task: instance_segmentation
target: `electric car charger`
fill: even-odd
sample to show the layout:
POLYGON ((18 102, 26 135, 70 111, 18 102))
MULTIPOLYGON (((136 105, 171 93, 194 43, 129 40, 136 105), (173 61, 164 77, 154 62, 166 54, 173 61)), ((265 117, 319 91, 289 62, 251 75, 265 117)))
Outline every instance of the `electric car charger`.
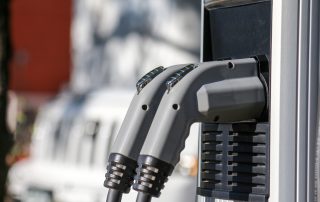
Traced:
POLYGON ((185 141, 189 133, 189 129, 192 123, 197 122, 231 122, 258 119, 261 117, 266 107, 267 88, 265 79, 259 71, 259 64, 257 60, 252 58, 233 60, 209 62, 199 64, 197 68, 186 74, 183 78, 177 77, 177 81, 172 82, 172 79, 167 82, 168 89, 163 96, 139 156, 137 173, 133 187, 136 190, 142 195, 150 195, 154 197, 159 197, 160 192, 176 164, 179 160, 180 153, 184 147, 185 141))
POLYGON ((130 106, 109 158, 108 172, 106 176, 105 186, 110 188, 107 201, 120 201, 122 193, 129 192, 136 166, 138 166, 134 181, 133 188, 139 192, 137 201, 150 201, 152 197, 159 197, 164 185, 178 161, 180 153, 184 147, 185 141, 188 135, 191 124, 195 122, 230 122, 257 119, 261 117, 267 107, 267 84, 266 79, 259 69, 259 59, 251 58, 232 60, 208 62, 197 64, 173 66, 163 70, 155 69, 156 73, 148 73, 144 78, 148 83, 138 81, 140 87, 130 106), (138 158, 138 165, 135 163, 138 158))

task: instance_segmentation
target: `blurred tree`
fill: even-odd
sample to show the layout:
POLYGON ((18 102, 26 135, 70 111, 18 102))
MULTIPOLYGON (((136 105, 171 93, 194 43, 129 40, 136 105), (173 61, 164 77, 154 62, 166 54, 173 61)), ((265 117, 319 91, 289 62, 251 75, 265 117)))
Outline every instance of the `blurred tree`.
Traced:
POLYGON ((9 62, 11 54, 10 34, 10 30, 9 21, 10 17, 9 12, 10 12, 9 7, 10 0, 0 0, 0 201, 4 201, 4 199, 6 192, 6 181, 8 170, 8 166, 6 162, 6 158, 13 144, 13 136, 10 131, 8 127, 7 120, 8 92, 9 67, 9 62))

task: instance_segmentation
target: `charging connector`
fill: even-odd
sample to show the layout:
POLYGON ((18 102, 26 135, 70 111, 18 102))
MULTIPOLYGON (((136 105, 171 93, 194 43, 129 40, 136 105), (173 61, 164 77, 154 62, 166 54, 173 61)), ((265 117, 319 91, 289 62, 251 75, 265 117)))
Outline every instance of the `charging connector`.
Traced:
POLYGON ((111 152, 109 156, 105 183, 104 186, 110 189, 107 201, 112 202, 118 201, 121 197, 122 193, 128 193, 133 182, 133 178, 135 174, 135 170, 137 166, 137 159, 159 104, 164 92, 166 91, 165 81, 171 78, 172 74, 188 66, 189 65, 178 65, 167 69, 160 67, 156 68, 141 78, 136 85, 137 91, 131 103, 116 139, 111 149, 111 152))
POLYGON ((184 147, 186 139, 189 133, 189 129, 192 124, 196 122, 212 123, 231 122, 249 120, 258 120, 263 115, 267 105, 267 86, 259 70, 259 62, 253 58, 208 62, 197 65, 198 67, 187 73, 185 75, 177 74, 176 78, 172 78, 167 81, 167 91, 163 96, 139 156, 137 173, 133 187, 136 190, 150 195, 154 197, 159 197, 161 190, 179 159, 180 153, 184 147))

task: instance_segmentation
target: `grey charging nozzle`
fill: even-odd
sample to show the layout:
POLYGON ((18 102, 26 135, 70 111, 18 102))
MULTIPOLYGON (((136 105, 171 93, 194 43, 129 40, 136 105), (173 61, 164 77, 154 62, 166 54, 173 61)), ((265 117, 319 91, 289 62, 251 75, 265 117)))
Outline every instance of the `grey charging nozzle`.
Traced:
MULTIPOLYGON (((166 89, 165 81, 174 73, 187 65, 179 65, 166 69, 159 67, 153 70, 141 78, 137 83, 137 92, 132 101, 113 145, 109 156, 105 183, 103 184, 107 187, 111 189, 120 191, 122 193, 128 193, 133 182, 138 157, 141 149, 161 99, 166 89)), ((109 196, 111 201, 116 197, 109 196)))
POLYGON ((259 76, 258 64, 256 60, 252 58, 235 60, 208 62, 199 64, 197 68, 189 72, 164 94, 155 116, 140 154, 138 161, 138 171, 133 188, 138 191, 147 193, 153 196, 158 197, 166 179, 171 173, 174 167, 178 161, 188 135, 191 124, 195 122, 230 122, 257 119, 262 115, 266 104, 266 94, 265 87, 259 76))

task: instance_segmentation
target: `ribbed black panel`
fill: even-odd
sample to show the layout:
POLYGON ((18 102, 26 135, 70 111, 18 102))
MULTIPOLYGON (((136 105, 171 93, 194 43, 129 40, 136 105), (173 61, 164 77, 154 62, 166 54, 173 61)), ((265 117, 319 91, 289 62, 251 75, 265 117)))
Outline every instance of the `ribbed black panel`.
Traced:
POLYGON ((200 171, 201 183, 197 193, 204 196, 209 196, 223 199, 227 199, 249 201, 267 201, 269 190, 269 124, 243 123, 236 124, 203 124, 201 139, 201 162, 200 171))

